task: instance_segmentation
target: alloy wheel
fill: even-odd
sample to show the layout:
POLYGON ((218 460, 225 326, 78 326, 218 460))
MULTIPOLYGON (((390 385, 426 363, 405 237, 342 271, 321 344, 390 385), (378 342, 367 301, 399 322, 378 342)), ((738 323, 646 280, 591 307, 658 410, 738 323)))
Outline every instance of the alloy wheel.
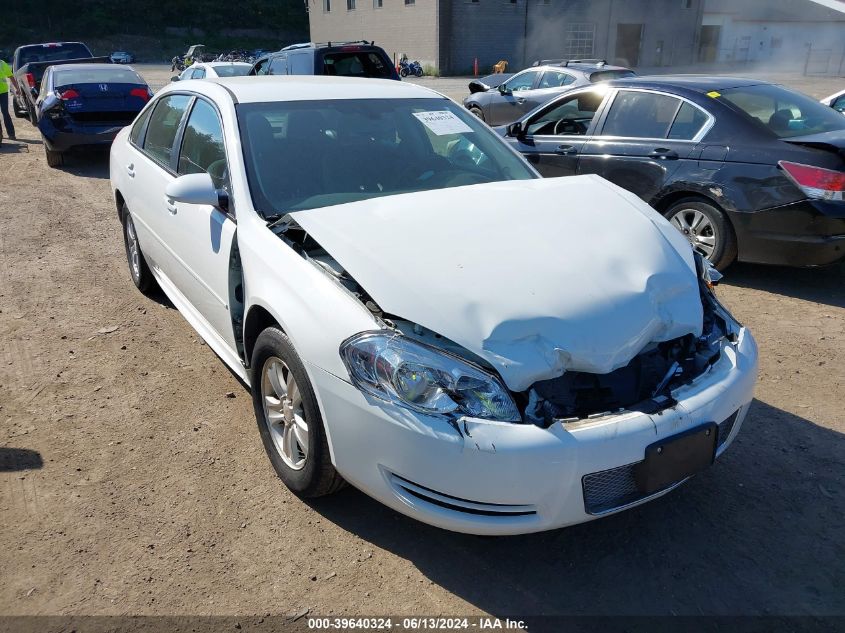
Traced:
POLYGON ((127 247, 127 252, 130 266, 130 270, 133 280, 137 283, 140 279, 141 273, 140 256, 141 258, 140 249, 134 224, 131 215, 127 215, 126 220, 126 230, 125 228, 127 247))
POLYGON ((712 220, 702 211, 695 209, 680 209, 669 219, 672 225, 683 233, 695 250, 705 257, 710 259, 716 249, 720 235, 712 220))
POLYGON ((304 411, 301 392, 291 371, 285 362, 272 355, 265 362, 262 370, 261 393, 264 418, 276 450, 285 464, 293 470, 300 470, 305 466, 308 455, 309 430, 304 411))

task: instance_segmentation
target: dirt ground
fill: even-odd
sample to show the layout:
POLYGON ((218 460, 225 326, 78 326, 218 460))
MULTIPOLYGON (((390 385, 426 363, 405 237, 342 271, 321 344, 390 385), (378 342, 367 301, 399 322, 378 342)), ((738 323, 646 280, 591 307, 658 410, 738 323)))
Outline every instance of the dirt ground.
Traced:
MULTIPOLYGON (((74 156, 63 169, 48 169, 38 134, 28 122, 16 118, 19 140, 0 146, 0 588, 0 614, 287 614, 309 609, 311 614, 472 614, 845 615, 845 266, 812 271, 736 264, 728 272, 718 294, 753 331, 760 345, 761 370, 755 403, 735 445, 714 467, 664 498, 636 509, 577 527, 537 535, 490 539, 449 533, 408 520, 353 489, 307 504, 288 492, 273 473, 258 436, 248 393, 165 299, 147 300, 131 285, 109 184, 106 154, 74 156)), ((817 97, 845 87, 845 80, 800 82, 817 97)), ((465 80, 425 80, 453 96, 462 97, 465 80)), ((141 67, 155 88, 171 75, 164 67, 141 67)))

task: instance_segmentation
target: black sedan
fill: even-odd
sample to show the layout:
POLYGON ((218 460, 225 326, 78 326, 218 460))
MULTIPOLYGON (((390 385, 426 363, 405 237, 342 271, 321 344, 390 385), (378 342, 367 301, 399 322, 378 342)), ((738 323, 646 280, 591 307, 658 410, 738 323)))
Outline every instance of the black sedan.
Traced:
POLYGON ((546 177, 595 173, 639 196, 660 212, 691 241, 693 247, 722 270, 736 259, 750 262, 807 266, 832 264, 845 257, 845 117, 805 95, 766 82, 729 77, 666 76, 623 79, 571 91, 536 109, 508 127, 496 129, 546 177))
POLYGON ((36 103, 38 126, 41 133, 48 163, 52 167, 63 165, 64 153, 75 147, 110 144, 119 130, 131 123, 153 94, 146 82, 131 67, 94 63, 50 66, 46 71, 36 103))

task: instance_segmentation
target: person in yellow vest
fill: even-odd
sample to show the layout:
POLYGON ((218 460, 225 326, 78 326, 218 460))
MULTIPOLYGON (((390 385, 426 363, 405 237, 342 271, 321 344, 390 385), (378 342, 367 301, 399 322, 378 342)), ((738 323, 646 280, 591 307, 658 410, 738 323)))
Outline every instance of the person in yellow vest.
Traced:
POLYGON ((9 113, 9 91, 7 79, 12 76, 12 70, 5 60, 0 59, 0 109, 7 134, 10 139, 15 139, 15 132, 12 120, 9 113))

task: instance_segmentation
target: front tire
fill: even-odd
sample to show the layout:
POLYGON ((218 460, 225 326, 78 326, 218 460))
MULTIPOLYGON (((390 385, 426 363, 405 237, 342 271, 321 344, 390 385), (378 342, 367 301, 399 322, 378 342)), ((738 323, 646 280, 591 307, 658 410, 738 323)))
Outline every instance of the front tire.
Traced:
POLYGON ((27 117, 27 113, 25 110, 21 109, 16 99, 13 95, 11 103, 13 112, 16 118, 23 118, 27 117))
POLYGON ((122 208, 122 220, 125 249, 131 277, 134 284, 141 293, 148 296, 158 289, 158 285, 146 261, 140 246, 133 219, 125 203, 122 208))
POLYGON ((469 108, 469 112, 471 113, 482 121, 485 121, 485 118, 483 112, 480 107, 476 106, 472 106, 469 108))
POLYGON ((274 326, 264 330, 257 339, 251 360, 251 379, 254 410, 262 441, 269 458, 278 476, 293 493, 302 498, 319 497, 336 491, 345 483, 332 464, 323 423, 314 392, 302 362, 286 335, 274 326))
POLYGON ((663 213, 669 222, 686 237, 694 249, 707 259, 719 270, 725 270, 737 258, 737 244, 736 237, 730 222, 724 212, 712 204, 698 198, 685 198, 674 203, 663 213))

